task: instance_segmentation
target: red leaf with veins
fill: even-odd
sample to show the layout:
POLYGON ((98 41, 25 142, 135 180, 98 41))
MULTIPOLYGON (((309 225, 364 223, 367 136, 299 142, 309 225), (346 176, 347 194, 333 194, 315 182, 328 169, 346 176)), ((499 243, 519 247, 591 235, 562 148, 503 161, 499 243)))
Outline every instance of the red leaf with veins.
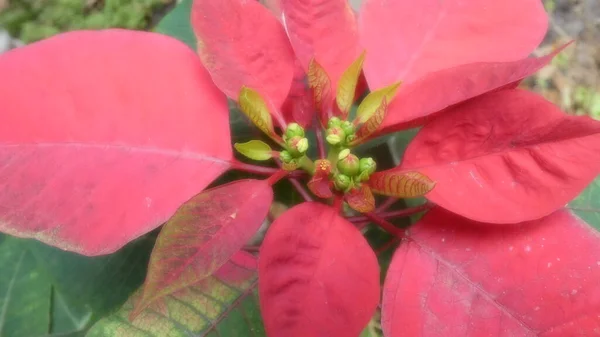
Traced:
POLYGON ((460 65, 476 62, 498 62, 519 60, 529 55, 538 45, 545 35, 549 23, 541 0, 475 0, 453 1, 427 0, 414 1, 398 0, 365 0, 360 11, 359 28, 361 43, 368 50, 368 56, 365 62, 365 74, 371 88, 377 89, 400 81, 410 83, 428 73, 460 65))
POLYGON ((600 329, 600 234, 564 209, 542 219, 511 226, 496 227, 467 220, 437 207, 432 210, 418 223, 410 229, 408 237, 395 253, 386 277, 382 305, 382 326, 386 337, 481 336, 591 336, 600 329))
POLYGON ((273 192, 267 180, 239 180, 206 191, 194 197, 180 207, 162 229, 152 253, 141 299, 132 315, 136 316, 149 305, 158 299, 196 283, 211 275, 222 266, 251 239, 260 227, 268 212, 273 199, 273 192))
POLYGON ((434 113, 443 113, 442 110, 450 106, 489 92, 503 88, 509 85, 517 83, 541 69, 569 44, 567 44, 548 55, 538 58, 527 58, 512 62, 484 63, 474 63, 446 69, 428 74, 410 83, 401 85, 398 93, 388 108, 382 125, 376 134, 380 135, 422 125, 435 116, 434 113))
POLYGON ((231 150, 226 99, 215 87, 193 51, 177 40, 157 34, 119 30, 67 33, 0 55, 0 100, 2 108, 0 119, 0 230, 16 236, 36 238, 48 244, 87 255, 111 254, 128 242, 164 223, 181 204, 200 191, 230 166, 231 150))
POLYGON ((274 109, 279 109, 287 97, 294 73, 294 55, 283 26, 263 5, 256 1, 224 0, 195 0, 192 8, 191 23, 198 40, 198 51, 203 63, 211 74, 214 82, 228 97, 237 100, 242 86, 246 86, 258 92, 270 102, 274 109))
POLYGON ((600 172, 600 123, 589 118, 567 115, 555 106, 536 94, 520 90, 505 90, 488 94, 456 106, 423 127, 407 148, 401 166, 392 170, 411 170, 420 172, 436 182, 435 188, 427 194, 427 198, 450 211, 478 221, 494 223, 513 223, 536 219, 549 214, 566 204, 580 193, 600 172), (477 207, 473 207, 473 200, 477 200, 477 207))
POLYGON ((259 262, 259 293, 261 309, 267 334, 271 336, 301 337, 312 336, 358 336, 372 317, 379 301, 379 269, 376 257, 361 233, 349 222, 338 215, 335 209, 318 203, 299 204, 287 211, 272 224, 261 247, 259 262))
POLYGON ((285 23, 291 43, 298 58, 307 71, 311 59, 315 58, 317 62, 324 67, 331 80, 333 91, 337 89, 337 83, 342 74, 359 55, 358 31, 357 31, 355 14, 347 0, 280 0, 280 5, 285 19, 285 23))

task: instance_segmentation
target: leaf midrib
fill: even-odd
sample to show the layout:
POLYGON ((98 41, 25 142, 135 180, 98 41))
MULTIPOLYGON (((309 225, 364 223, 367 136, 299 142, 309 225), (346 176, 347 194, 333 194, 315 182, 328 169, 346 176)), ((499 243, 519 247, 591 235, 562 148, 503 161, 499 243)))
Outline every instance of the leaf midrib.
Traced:
POLYGON ((55 147, 59 148, 61 147, 70 148, 68 147, 87 149, 110 150, 129 152, 153 154, 170 157, 176 157, 186 159, 201 161, 208 161, 222 164, 229 165, 229 161, 221 158, 192 151, 182 150, 165 149, 148 146, 136 146, 113 144, 100 144, 77 142, 58 142, 52 143, 31 143, 9 144, 0 144, 0 148, 7 148, 14 147, 18 148, 23 147, 47 147, 51 148, 55 147))

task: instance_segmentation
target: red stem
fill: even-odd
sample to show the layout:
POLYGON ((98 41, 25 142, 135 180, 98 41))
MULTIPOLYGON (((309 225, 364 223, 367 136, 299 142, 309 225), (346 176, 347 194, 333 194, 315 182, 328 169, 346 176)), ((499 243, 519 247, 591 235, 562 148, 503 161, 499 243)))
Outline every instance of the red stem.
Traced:
POLYGON ((271 167, 266 167, 245 163, 241 162, 235 159, 231 159, 230 163, 233 169, 234 169, 251 173, 263 175, 271 175, 279 171, 279 169, 271 167))
POLYGON ((385 211, 395 203, 398 199, 394 197, 389 197, 378 207, 376 208, 375 213, 381 213, 385 211))
POLYGON ((306 202, 312 202, 313 200, 309 193, 297 179, 293 178, 287 178, 301 196, 306 202))
POLYGON ((394 237, 387 242, 376 250, 375 251, 376 255, 378 255, 378 256, 384 252, 391 247, 400 242, 400 239, 394 237))
POLYGON ((339 195, 336 195, 333 202, 333 208, 339 213, 341 213, 343 204, 343 197, 339 195))
POLYGON ((319 156, 322 160, 326 158, 326 154, 323 136, 319 126, 319 122, 314 122, 315 128, 314 128, 317 140, 317 144, 318 148, 319 156))
POLYGON ((366 213, 365 216, 378 226, 394 236, 400 239, 404 237, 404 231, 396 227, 383 218, 372 213, 366 213))
MULTIPOLYGON (((273 175, 281 170, 273 167, 266 167, 250 164, 244 163, 233 159, 230 163, 233 169, 255 174, 264 175, 273 175)), ((300 170, 297 170, 289 172, 289 177, 297 178, 303 176, 307 173, 300 170)))
MULTIPOLYGON (((405 217, 430 209, 434 205, 430 203, 426 203, 412 208, 408 208, 400 210, 385 212, 374 212, 377 216, 387 220, 401 217, 405 217)), ((347 220, 355 224, 359 224, 370 221, 370 218, 365 215, 361 216, 357 216, 347 217, 347 220)))
POLYGON ((268 179, 267 177, 267 181, 271 186, 278 182, 280 180, 287 176, 289 173, 288 171, 281 169, 280 169, 269 177, 268 179))

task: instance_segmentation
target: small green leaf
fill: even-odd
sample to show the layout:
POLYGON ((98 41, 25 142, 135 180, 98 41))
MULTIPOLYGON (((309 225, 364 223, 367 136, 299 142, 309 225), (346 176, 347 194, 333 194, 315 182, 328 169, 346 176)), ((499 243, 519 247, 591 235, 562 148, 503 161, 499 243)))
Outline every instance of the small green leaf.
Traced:
POLYGON ((262 161, 267 160, 272 158, 272 150, 269 145, 264 142, 257 140, 252 140, 245 143, 235 143, 234 145, 235 149, 243 155, 253 160, 262 161))
POLYGON ((384 100, 389 104, 391 103, 396 94, 399 87, 400 87, 400 83, 395 83, 391 85, 369 93, 363 100, 358 107, 356 119, 357 119, 356 123, 361 124, 366 122, 374 115, 381 105, 384 100))

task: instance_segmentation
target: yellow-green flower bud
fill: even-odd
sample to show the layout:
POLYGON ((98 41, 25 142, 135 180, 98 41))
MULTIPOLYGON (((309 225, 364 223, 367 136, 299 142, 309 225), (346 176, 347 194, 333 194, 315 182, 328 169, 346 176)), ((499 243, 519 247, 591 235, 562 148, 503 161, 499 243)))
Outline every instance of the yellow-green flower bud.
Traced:
POLYGON ((338 117, 333 117, 329 119, 327 127, 330 128, 337 127, 341 126, 342 122, 338 117))
POLYGON ((359 162, 359 169, 360 173, 366 172, 369 175, 375 172, 376 170, 376 163, 372 158, 368 157, 369 158, 361 158, 359 162))
POLYGON ((339 152, 338 156, 338 160, 341 160, 345 158, 349 155, 351 154, 351 153, 350 149, 343 149, 343 150, 339 152))
POLYGON ((305 154, 308 149, 309 145, 308 140, 309 139, 298 136, 294 136, 294 137, 288 139, 286 143, 286 144, 291 155, 295 158, 299 157, 305 154))
POLYGON ((336 174, 333 180, 335 188, 340 191, 344 191, 348 190, 351 186, 352 182, 351 178, 346 175, 342 174, 336 174))
POLYGON ((307 138, 303 138, 299 140, 296 145, 297 147, 298 152, 299 152, 302 154, 306 153, 309 147, 309 143, 307 138))
POLYGON ((337 167, 340 172, 351 177, 357 176, 359 172, 359 158, 349 152, 347 148, 340 153, 338 164, 337 162, 337 167), (346 154, 347 149, 348 151, 346 154))
POLYGON ((361 172, 356 180, 362 182, 368 181, 370 178, 370 174, 365 171, 361 172))
POLYGON ((341 125, 342 130, 344 131, 347 136, 352 135, 354 135, 356 131, 355 127, 353 123, 348 121, 344 121, 341 125))
POLYGON ((305 132, 304 130, 299 124, 295 123, 289 123, 287 127, 284 135, 286 139, 290 139, 296 136, 300 137, 304 137, 305 136, 305 132))
POLYGON ((337 145, 341 143, 345 140, 346 136, 346 135, 343 130, 339 127, 334 127, 327 129, 326 138, 327 142, 332 145, 337 145))
POLYGON ((283 163, 289 163, 294 159, 293 156, 287 151, 285 150, 280 152, 280 158, 283 163))

